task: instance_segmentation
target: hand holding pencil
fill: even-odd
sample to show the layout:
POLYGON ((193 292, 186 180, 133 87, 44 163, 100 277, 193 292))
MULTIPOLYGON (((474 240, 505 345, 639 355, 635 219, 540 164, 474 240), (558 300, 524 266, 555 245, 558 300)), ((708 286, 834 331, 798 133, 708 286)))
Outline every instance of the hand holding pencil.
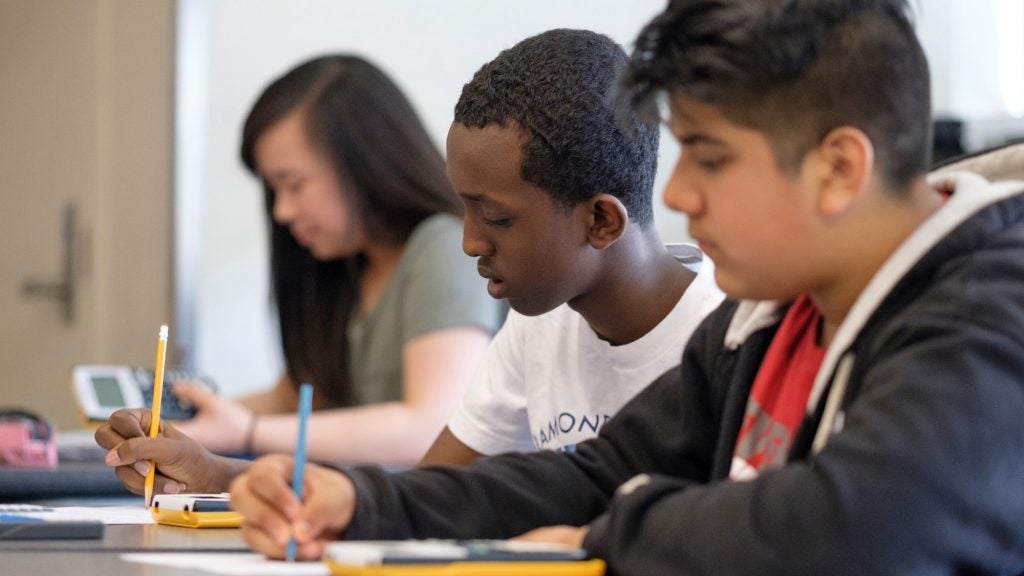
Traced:
POLYGON ((241 533, 251 548, 272 558, 302 559, 307 560, 319 558, 327 544, 343 532, 354 512, 355 488, 347 476, 337 471, 305 462, 306 429, 311 407, 312 388, 307 383, 300 386, 299 425, 295 456, 273 455, 261 458, 252 465, 247 473, 241 475, 231 484, 231 507, 245 517, 241 533))
POLYGON ((231 507, 243 515, 242 536, 250 548, 271 558, 285 559, 289 542, 294 537, 297 560, 314 560, 319 558, 328 544, 342 536, 353 516, 355 504, 355 488, 348 476, 337 470, 309 463, 304 468, 302 501, 295 496, 291 482, 295 459, 288 455, 275 454, 263 457, 254 462, 247 472, 237 477, 231 485, 230 496, 231 507))
POLYGON ((147 508, 151 504, 153 495, 158 488, 161 493, 197 492, 202 493, 218 493, 227 490, 231 480, 248 467, 250 462, 217 455, 171 425, 161 423, 161 405, 168 334, 168 326, 162 325, 160 331, 154 375, 153 404, 151 409, 127 408, 118 410, 94 433, 97 444, 108 451, 104 459, 131 492, 144 495, 147 508))

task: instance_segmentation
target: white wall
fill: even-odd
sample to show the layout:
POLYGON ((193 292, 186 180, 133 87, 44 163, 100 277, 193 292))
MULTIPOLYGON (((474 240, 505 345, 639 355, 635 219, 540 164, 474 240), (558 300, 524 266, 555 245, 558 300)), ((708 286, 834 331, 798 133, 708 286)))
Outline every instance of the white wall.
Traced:
MULTIPOLYGON (((181 337, 193 338, 192 363, 219 381, 226 394, 233 395, 271 384, 282 368, 275 323, 269 302, 265 219, 259 186, 244 170, 238 158, 241 125, 250 106, 267 83, 302 60, 323 52, 351 51, 364 55, 387 71, 409 95, 441 151, 461 87, 481 65, 523 38, 556 27, 586 28, 607 34, 629 50, 640 27, 664 7, 664 0, 450 0, 427 2, 412 0, 345 1, 329 0, 217 0, 182 0, 179 11, 181 42, 189 45, 179 47, 179 99, 189 101, 189 117, 179 117, 179 162, 192 166, 191 174, 178 172, 179 194, 194 199, 179 206, 179 232, 200 235, 197 261, 189 265, 187 255, 178 278, 183 297, 177 301, 181 337), (206 95, 206 109, 197 109, 198 93, 206 95)), ((686 239, 685 221, 657 203, 656 224, 667 242, 686 239)), ((657 191, 677 151, 665 134, 657 191)))
POLYGON ((964 139, 968 150, 988 147, 999 144, 1009 138, 1024 134, 1024 0, 928 0, 921 1, 917 14, 918 33, 931 65, 933 108, 936 117, 953 117, 966 121, 964 139))

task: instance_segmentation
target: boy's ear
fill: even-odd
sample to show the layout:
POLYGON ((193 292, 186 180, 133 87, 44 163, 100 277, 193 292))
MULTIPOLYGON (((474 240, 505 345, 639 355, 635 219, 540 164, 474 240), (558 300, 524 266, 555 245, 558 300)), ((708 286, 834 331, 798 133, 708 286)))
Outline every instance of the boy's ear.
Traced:
POLYGON ((610 246, 624 234, 628 225, 629 219, 628 211, 618 198, 610 194, 598 194, 584 202, 587 218, 587 239, 589 244, 596 249, 604 249, 610 246))
POLYGON ((841 126, 830 131, 819 144, 815 160, 817 164, 815 172, 819 179, 818 210, 825 217, 834 217, 842 214, 865 192, 873 179, 874 165, 874 150, 870 138, 860 129, 849 126, 841 126))

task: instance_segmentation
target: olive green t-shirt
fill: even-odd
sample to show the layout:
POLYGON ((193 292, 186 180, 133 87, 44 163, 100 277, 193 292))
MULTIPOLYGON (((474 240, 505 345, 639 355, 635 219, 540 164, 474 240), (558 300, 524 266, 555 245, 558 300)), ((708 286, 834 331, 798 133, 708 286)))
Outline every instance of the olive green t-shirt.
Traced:
POLYGON ((350 322, 348 332, 354 397, 357 405, 395 401, 403 397, 403 345, 410 340, 433 331, 459 327, 478 327, 493 335, 504 320, 505 310, 504 303, 491 298, 486 291, 486 280, 477 273, 475 261, 462 251, 462 221, 450 214, 437 214, 421 222, 411 234, 396 270, 385 288, 377 305, 369 314, 359 315, 350 322))

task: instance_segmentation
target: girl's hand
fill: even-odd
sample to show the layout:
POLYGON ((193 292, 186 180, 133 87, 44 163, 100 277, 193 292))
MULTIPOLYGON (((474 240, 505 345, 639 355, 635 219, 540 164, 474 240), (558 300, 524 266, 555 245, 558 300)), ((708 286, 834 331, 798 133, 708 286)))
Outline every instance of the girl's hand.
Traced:
POLYGON ((245 446, 254 414, 247 408, 237 402, 220 397, 205 386, 181 382, 175 382, 173 389, 174 394, 181 400, 192 404, 198 409, 194 418, 176 424, 180 431, 212 451, 220 453, 241 453, 252 447, 245 446))

